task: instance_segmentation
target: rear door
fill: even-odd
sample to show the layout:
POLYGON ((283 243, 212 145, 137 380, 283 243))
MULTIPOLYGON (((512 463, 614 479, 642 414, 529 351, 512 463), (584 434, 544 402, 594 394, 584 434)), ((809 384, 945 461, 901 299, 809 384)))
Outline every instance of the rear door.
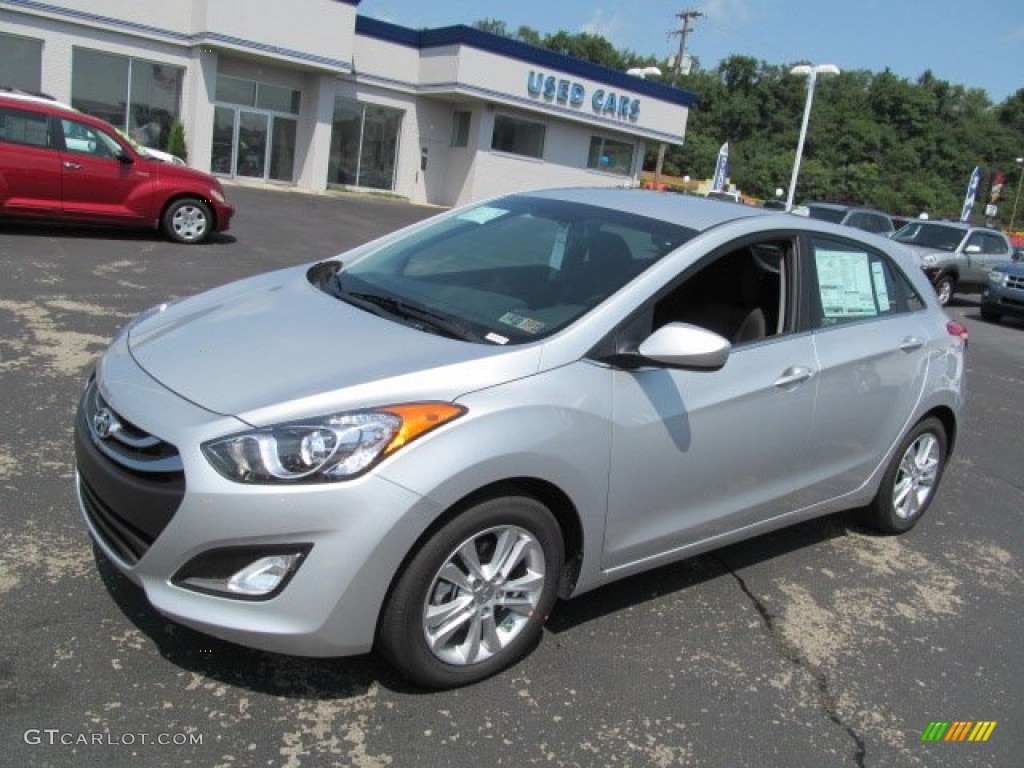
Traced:
POLYGON ((11 216, 58 216, 61 209, 61 159, 59 149, 59 139, 55 136, 51 119, 45 112, 21 109, 4 104, 0 106, 0 213, 11 216))
POLYGON ((921 397, 927 377, 930 335, 925 320, 925 305, 899 267, 883 253, 851 241, 818 236, 807 238, 808 281, 814 293, 807 298, 819 370, 816 406, 809 448, 798 482, 801 506, 841 497, 859 488, 869 477, 894 442, 904 433, 921 397))
POLYGON ((62 210, 66 218, 112 223, 144 224, 152 222, 154 217, 152 209, 153 187, 158 167, 156 163, 120 159, 124 147, 109 134, 90 124, 66 117, 60 117, 59 122, 64 148, 61 158, 62 180, 62 210))

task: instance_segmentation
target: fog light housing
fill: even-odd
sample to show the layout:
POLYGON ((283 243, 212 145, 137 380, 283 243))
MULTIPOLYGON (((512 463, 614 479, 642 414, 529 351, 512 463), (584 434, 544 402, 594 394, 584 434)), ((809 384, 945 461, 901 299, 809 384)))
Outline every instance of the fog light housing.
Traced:
POLYGON ((300 566, 311 548, 312 544, 295 544, 264 547, 230 547, 206 551, 193 558, 175 573, 171 580, 174 585, 191 590, 223 597, 244 600, 268 600, 281 593, 300 566))

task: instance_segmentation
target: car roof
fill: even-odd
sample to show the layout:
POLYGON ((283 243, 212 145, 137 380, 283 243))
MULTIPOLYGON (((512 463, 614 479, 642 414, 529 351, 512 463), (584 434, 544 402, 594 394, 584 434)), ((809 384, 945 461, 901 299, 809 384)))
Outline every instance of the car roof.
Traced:
POLYGON ((778 216, 778 212, 698 196, 666 194, 655 190, 620 188, 585 188, 547 189, 523 192, 519 195, 592 205, 659 220, 702 231, 726 222, 756 216, 778 216))
POLYGON ((887 213, 878 209, 872 208, 866 206, 836 203, 814 201, 802 203, 809 208, 815 208, 840 211, 862 211, 874 213, 889 217, 887 213))

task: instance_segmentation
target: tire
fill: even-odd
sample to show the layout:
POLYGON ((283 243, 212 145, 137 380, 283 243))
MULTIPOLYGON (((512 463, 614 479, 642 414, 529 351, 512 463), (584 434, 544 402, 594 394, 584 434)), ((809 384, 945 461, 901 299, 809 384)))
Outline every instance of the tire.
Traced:
POLYGON ((982 319, 988 322, 999 323, 1001 319, 1001 314, 985 307, 981 307, 980 312, 982 319))
POLYGON ((884 475, 876 497, 866 511, 867 523, 884 532, 898 534, 910 530, 926 512, 932 501, 942 476, 948 456, 948 439, 944 425, 937 418, 927 418, 918 423, 900 443, 884 475))
POLYGON ((213 220, 211 209, 206 203, 194 198, 185 198, 173 201, 165 211, 162 218, 162 227, 165 233, 170 239, 183 244, 197 244, 206 239, 211 232, 213 220))
POLYGON ((555 603, 564 556, 562 532, 550 511, 536 500, 526 497, 501 497, 482 502, 464 511, 434 533, 418 549, 401 572, 384 609, 378 630, 377 648, 409 681, 434 690, 476 683, 516 663, 539 642, 543 625, 555 603))
POLYGON ((956 281, 952 275, 947 274, 939 277, 934 284, 935 289, 940 305, 945 306, 952 300, 955 291, 956 281))

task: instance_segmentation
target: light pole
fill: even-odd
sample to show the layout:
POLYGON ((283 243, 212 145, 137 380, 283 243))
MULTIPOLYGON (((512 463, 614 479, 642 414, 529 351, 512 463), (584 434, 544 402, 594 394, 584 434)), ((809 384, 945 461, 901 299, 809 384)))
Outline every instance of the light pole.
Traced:
POLYGON ((805 106, 795 159, 786 202, 786 210, 791 211, 793 206, 795 191, 813 100, 814 91, 818 74, 839 74, 840 70, 835 65, 828 64, 824 65, 799 65, 792 68, 789 74, 804 76, 808 76, 808 85, 805 106))
POLYGON ((1018 177, 1017 181, 1013 207, 1009 227, 1009 231, 1014 232, 1014 226, 1020 194, 1021 185, 1024 185, 1024 157, 1017 157, 1015 161, 1018 167, 1018 177))

